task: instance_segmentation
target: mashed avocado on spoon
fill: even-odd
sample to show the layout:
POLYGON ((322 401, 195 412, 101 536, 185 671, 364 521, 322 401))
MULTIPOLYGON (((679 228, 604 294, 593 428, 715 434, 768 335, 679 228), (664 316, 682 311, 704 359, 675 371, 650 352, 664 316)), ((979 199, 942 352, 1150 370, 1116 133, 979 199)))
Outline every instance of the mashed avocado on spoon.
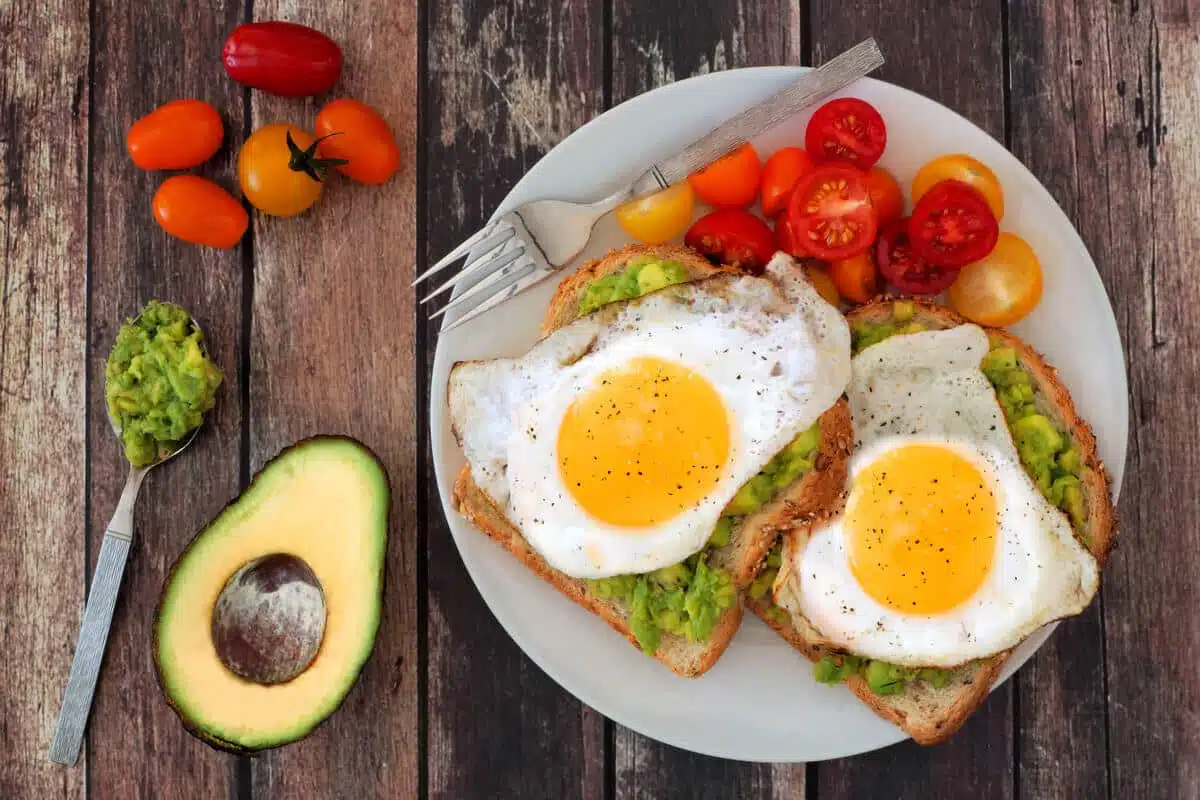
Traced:
POLYGON ((122 440, 126 457, 134 468, 150 465, 163 453, 172 451, 175 445, 201 424, 203 413, 213 407, 215 391, 224 377, 205 352, 202 335, 185 309, 170 303, 151 301, 138 316, 121 327, 105 367, 105 388, 108 413, 122 440))

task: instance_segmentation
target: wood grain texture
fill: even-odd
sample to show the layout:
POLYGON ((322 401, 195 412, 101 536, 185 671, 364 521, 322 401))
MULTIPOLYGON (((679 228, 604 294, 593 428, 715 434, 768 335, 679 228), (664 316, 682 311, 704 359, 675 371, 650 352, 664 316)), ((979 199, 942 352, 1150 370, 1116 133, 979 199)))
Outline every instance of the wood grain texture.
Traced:
MULTIPOLYGON (((254 214, 255 256, 250 357, 250 443, 254 470, 288 444, 315 433, 342 433, 358 438, 378 453, 389 474, 391 510, 383 612, 373 654, 340 710, 305 740, 252 761, 254 797, 413 797, 418 787, 416 447, 425 434, 415 426, 413 293, 409 287, 415 258, 417 4, 412 0, 367 0, 352 4, 305 4, 266 0, 254 4, 255 18, 297 21, 324 31, 342 46, 345 67, 334 94, 361 100, 377 108, 391 126, 402 151, 402 169, 383 186, 363 186, 333 174, 317 207, 298 218, 280 219, 254 214)), ((288 100, 252 92, 253 126, 288 121, 311 130, 315 113, 327 97, 308 101, 288 100)))
POLYGON ((1194 492, 1178 484, 1200 467, 1193 398, 1200 387, 1200 326, 1193 309, 1200 298, 1194 264, 1200 240, 1195 223, 1200 210, 1200 139, 1194 121, 1200 109, 1194 80, 1200 66, 1196 15, 1188 17, 1186 3, 1078 4, 1061 10, 1048 3, 1013 8, 1013 145, 1069 213, 1096 260, 1113 303, 1127 357, 1131 397, 1131 438, 1120 505, 1123 526, 1119 547, 1103 581, 1102 621, 1094 612, 1059 631, 1022 677, 1020 691, 1021 789, 1027 797, 1092 797, 1107 789, 1111 797, 1200 797, 1200 617, 1190 611, 1200 602, 1200 558, 1193 543, 1200 511, 1194 492))
POLYGON ((86 9, 69 2, 19 2, 0 5, 0 217, 0 565, 0 761, 0 797, 80 798, 85 789, 83 769, 69 770, 49 762, 47 754, 71 660, 84 600, 85 429, 82 411, 85 399, 87 87, 88 22, 86 9))
MULTIPOLYGON (((1096 167, 1108 168, 1110 157, 1125 158, 1134 147, 1133 117, 1127 113, 1110 127, 1105 106, 1122 105, 1108 59, 1109 48, 1096 45, 1107 37, 1102 18, 1089 20, 1084 9, 1048 3, 1014 4, 1009 15, 1011 150, 1049 190, 1088 242, 1111 291, 1131 264, 1112 264, 1102 257, 1110 208, 1106 197, 1099 202, 1084 189, 1096 167), (1125 148, 1112 146, 1125 139, 1125 148)), ((1080 618, 1063 624, 1014 679, 1017 687, 1017 762, 1019 794, 1031 798, 1103 796, 1109 792, 1102 611, 1100 600, 1080 618)), ((1139 194, 1148 190, 1148 174, 1142 174, 1128 188, 1139 194)), ((1115 577, 1111 569, 1104 577, 1104 586, 1110 586, 1115 577)), ((1122 338, 1129 344, 1127 321, 1122 324, 1122 338)), ((1116 562, 1127 555, 1122 544, 1116 562)), ((1142 173, 1149 173, 1142 157, 1142 173)))
MULTIPOLYGON (((915 0, 901 4, 846 3, 833 0, 812 0, 810 17, 814 62, 819 64, 870 34, 876 37, 888 61, 876 76, 921 93, 947 105, 1003 141, 1005 127, 1001 0, 972 0, 951 5, 933 0, 915 0), (970 80, 964 80, 964 66, 970 67, 970 80)), ((817 797, 1010 797, 1014 789, 1011 683, 998 689, 953 739, 932 749, 907 743, 864 756, 816 764, 817 797)))
MULTIPOLYGON (((428 4, 427 87, 425 114, 424 264, 431 263, 481 225, 515 182, 552 146, 602 109, 601 0, 567 3, 521 0, 487 3, 476 0, 447 0, 428 4)), ((605 744, 603 719, 558 687, 520 652, 485 606, 462 565, 443 516, 428 448, 423 453, 423 516, 426 540, 428 611, 428 795, 435 797, 603 797, 605 744)), ((422 342, 421 386, 429 380, 438 324, 425 324, 422 342)), ((436 398, 445 387, 430 387, 436 398)), ((422 415, 421 436, 428 425, 422 415)))
MULTIPOLYGON (((168 237, 153 221, 150 200, 165 174, 140 172, 130 161, 123 144, 128 125, 160 104, 186 96, 207 100, 225 114, 227 139, 241 127, 241 94, 224 76, 217 54, 225 33, 239 20, 240 3, 228 2, 185 8, 97 0, 93 8, 92 54, 93 60, 92 169, 89 375, 90 551, 93 561, 128 470, 107 421, 103 393, 103 366, 119 325, 152 298, 176 302, 191 311, 204 330, 211 355, 226 376, 200 436, 180 458, 152 471, 142 488, 135 518, 135 537, 101 675, 89 733, 89 794, 99 797, 175 797, 226 794, 231 783, 233 759, 212 750, 186 734, 158 690, 152 656, 152 625, 164 578, 184 545, 238 491, 241 413, 237 356, 241 334, 242 273, 239 252, 200 248, 168 237)), ((233 185, 227 148, 200 171, 228 187, 233 185)))
MULTIPOLYGON (((715 0, 693 4, 686 13, 668 3, 644 3, 633 0, 614 0, 612 42, 612 101, 614 105, 658 86, 700 74, 745 66, 800 63, 801 21, 799 8, 786 0, 763 2, 715 0)), ((803 798, 805 791, 805 768, 803 764, 771 765, 729 761, 687 753, 614 724, 615 797, 631 799, 676 797, 803 798)))

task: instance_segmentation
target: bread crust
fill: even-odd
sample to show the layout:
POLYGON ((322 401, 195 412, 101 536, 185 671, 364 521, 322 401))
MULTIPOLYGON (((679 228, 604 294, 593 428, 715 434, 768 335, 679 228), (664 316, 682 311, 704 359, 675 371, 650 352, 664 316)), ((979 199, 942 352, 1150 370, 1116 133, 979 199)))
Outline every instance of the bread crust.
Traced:
MULTIPOLYGON (((940 689, 924 684, 911 684, 899 695, 877 695, 862 676, 854 675, 846 681, 848 688, 878 715, 897 725, 921 745, 934 745, 954 735, 987 697, 1012 651, 1006 651, 978 663, 958 668, 952 673, 949 683, 940 689)), ((1089 425, 1080 418, 1055 369, 1035 349, 1007 331, 982 326, 991 341, 1016 350, 1019 362, 1033 380, 1039 410, 1051 418, 1070 438, 1079 451, 1083 468, 1081 475, 1088 515, 1086 546, 1102 568, 1116 542, 1116 514, 1111 498, 1109 477, 1098 454, 1094 435, 1089 425)), ((821 645, 822 637, 800 617, 782 623, 768 613, 772 604, 766 600, 746 599, 750 609, 811 662, 834 653, 821 645)), ((948 329, 969 322, 952 310, 926 301, 908 300, 914 304, 914 319, 934 329, 948 329)), ((892 320, 894 298, 879 298, 849 313, 848 322, 882 323, 892 320)), ((803 537, 808 531, 799 529, 796 534, 803 537)))

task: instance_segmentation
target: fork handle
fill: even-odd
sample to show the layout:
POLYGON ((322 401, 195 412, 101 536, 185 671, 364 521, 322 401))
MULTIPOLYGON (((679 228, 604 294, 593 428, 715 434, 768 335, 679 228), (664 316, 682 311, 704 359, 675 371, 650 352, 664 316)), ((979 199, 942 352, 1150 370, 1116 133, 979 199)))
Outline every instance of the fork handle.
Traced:
POLYGON ((635 186, 635 194, 647 177, 659 183, 656 188, 664 188, 684 180, 687 176, 757 136, 785 121, 796 113, 838 91, 882 65, 884 58, 875 40, 868 38, 772 95, 762 102, 745 110, 694 142, 678 154, 660 164, 655 164, 635 186))
POLYGON ((117 508, 103 538, 96 568, 91 583, 71 668, 49 753, 50 761, 71 766, 78 759, 119 590, 126 564, 132 538, 133 508, 145 469, 131 470, 117 508))

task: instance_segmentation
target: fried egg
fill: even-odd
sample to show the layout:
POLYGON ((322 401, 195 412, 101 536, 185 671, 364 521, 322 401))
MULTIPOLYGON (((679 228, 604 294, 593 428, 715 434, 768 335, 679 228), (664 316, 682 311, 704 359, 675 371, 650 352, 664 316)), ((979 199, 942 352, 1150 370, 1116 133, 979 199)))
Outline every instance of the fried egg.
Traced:
POLYGON ((816 293, 797 264, 781 254, 769 264, 764 277, 724 276, 670 288, 584 318, 547 336, 521 358, 458 363, 451 374, 448 392, 451 419, 476 483, 498 504, 531 545, 552 567, 573 577, 594 578, 649 571, 680 562, 704 547, 725 506, 743 484, 839 398, 850 376, 849 330, 842 316, 816 293))
POLYGON ((1068 517, 1046 500, 1024 469, 992 387, 979 366, 990 345, 984 331, 973 324, 950 329, 895 336, 871 346, 854 358, 848 391, 857 448, 849 463, 848 494, 844 512, 806 538, 792 537, 787 555, 788 568, 776 582, 776 603, 807 620, 829 645, 853 654, 907 666, 954 666, 1010 649, 1045 623, 1083 611, 1098 588, 1099 570, 1095 559, 1074 535, 1068 517))

